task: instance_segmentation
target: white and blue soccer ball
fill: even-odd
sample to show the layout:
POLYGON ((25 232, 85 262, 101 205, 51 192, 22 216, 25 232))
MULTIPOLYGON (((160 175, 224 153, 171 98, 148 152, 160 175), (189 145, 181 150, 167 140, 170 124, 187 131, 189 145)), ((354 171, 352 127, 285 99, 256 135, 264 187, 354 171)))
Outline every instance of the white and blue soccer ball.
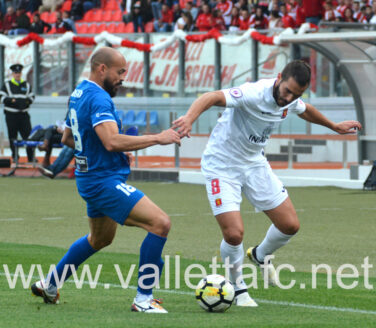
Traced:
POLYGON ((214 275, 209 275, 202 279, 198 284, 195 291, 196 299, 199 305, 205 310, 209 312, 223 312, 230 308, 233 302, 235 295, 235 291, 233 286, 231 282, 227 280, 224 276, 217 274, 212 274, 214 275))

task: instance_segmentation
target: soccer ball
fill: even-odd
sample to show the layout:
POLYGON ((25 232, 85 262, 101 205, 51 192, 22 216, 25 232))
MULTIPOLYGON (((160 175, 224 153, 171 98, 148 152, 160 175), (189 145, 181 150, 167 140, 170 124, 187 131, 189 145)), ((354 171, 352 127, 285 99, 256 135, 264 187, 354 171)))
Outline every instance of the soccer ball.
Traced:
POLYGON ((221 275, 213 274, 214 275, 209 275, 202 279, 198 284, 195 291, 196 299, 199 305, 205 310, 209 312, 223 312, 227 310, 231 306, 235 296, 235 291, 233 285, 226 278, 221 275))

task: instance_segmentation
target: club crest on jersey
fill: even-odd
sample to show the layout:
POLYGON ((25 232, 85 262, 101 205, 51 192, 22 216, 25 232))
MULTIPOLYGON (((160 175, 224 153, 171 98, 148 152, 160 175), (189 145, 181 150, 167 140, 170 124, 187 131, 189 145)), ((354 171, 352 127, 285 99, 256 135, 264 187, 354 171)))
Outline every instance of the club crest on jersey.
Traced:
POLYGON ((285 110, 284 108, 281 118, 285 118, 287 115, 288 111, 287 107, 285 110))
POLYGON ((222 205, 222 201, 221 198, 217 198, 216 200, 215 198, 215 205, 218 207, 222 205))
POLYGON ((230 91, 229 90, 231 96, 235 98, 239 98, 243 96, 242 92, 240 88, 231 88, 230 91))

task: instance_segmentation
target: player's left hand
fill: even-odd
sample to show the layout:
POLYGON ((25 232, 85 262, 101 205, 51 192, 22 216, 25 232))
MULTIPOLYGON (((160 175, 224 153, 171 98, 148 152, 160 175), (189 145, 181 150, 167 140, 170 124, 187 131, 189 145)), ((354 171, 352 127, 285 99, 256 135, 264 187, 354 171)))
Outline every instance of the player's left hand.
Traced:
POLYGON ((355 134, 357 131, 362 129, 360 122, 356 121, 345 121, 337 123, 334 127, 334 131, 335 131, 340 134, 355 134))
POLYGON ((172 129, 178 129, 177 131, 182 139, 184 136, 190 137, 190 133, 192 129, 192 123, 189 119, 187 115, 185 115, 178 118, 178 119, 172 122, 172 129))

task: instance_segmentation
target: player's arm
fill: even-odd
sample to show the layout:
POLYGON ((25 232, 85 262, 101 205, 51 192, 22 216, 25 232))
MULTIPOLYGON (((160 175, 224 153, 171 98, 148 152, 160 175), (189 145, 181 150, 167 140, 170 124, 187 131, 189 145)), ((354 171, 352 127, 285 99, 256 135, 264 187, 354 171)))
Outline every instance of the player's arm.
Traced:
POLYGON ((192 129, 192 125, 197 118, 206 110, 213 106, 217 106, 226 107, 226 99, 224 93, 219 90, 217 91, 209 92, 204 94, 194 101, 185 115, 180 117, 173 122, 172 130, 178 128, 178 132, 180 137, 189 136, 192 129))
POLYGON ((313 106, 309 104, 306 104, 306 109, 303 113, 299 114, 301 118, 309 122, 327 127, 332 130, 340 134, 347 134, 356 133, 356 130, 360 130, 362 128, 361 124, 357 121, 344 121, 337 123, 330 120, 326 117, 318 110, 313 106))
POLYGON ((65 127, 62 138, 62 143, 73 149, 75 148, 75 145, 73 136, 72 131, 69 127, 65 127))
POLYGON ((175 143, 180 144, 180 139, 179 134, 175 131, 171 129, 165 130, 158 134, 151 135, 137 136, 131 136, 120 134, 118 132, 118 128, 116 122, 104 122, 95 126, 95 131, 106 149, 111 152, 123 152, 137 150, 146 148, 157 144, 164 145, 175 143))

